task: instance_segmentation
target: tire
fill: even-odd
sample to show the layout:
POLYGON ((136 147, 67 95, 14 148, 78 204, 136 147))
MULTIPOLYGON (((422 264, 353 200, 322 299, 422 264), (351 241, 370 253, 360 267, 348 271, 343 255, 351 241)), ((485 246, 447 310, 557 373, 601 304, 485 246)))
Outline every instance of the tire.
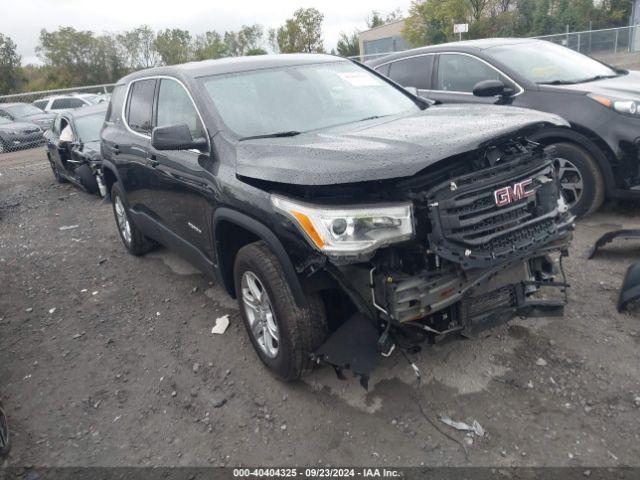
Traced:
POLYGON ((558 169, 560 182, 563 193, 572 213, 579 218, 583 218, 595 212, 603 204, 605 197, 605 185, 603 176, 594 157, 582 147, 574 143, 560 142, 551 145, 557 152, 555 164, 558 169))
POLYGON ((89 166, 85 164, 86 165, 82 165, 75 170, 75 173, 80 180, 81 183, 87 192, 91 194, 95 194, 98 193, 98 184, 95 175, 89 166))
POLYGON ((245 327, 258 356, 265 366, 278 378, 284 381, 294 381, 312 369, 313 365, 309 358, 310 354, 326 339, 328 332, 325 308, 319 294, 314 292, 306 292, 307 306, 303 308, 297 306, 281 265, 277 258, 264 242, 260 241, 245 246, 239 250, 235 259, 234 270, 234 278, 237 297, 245 327), (252 309, 248 305, 252 297, 248 282, 242 282, 249 279, 252 274, 261 283, 263 296, 266 292, 266 302, 271 312, 271 322, 263 319, 261 329, 265 338, 270 335, 273 325, 277 327, 277 343, 277 351, 275 355, 265 347, 266 340, 260 342, 259 327, 252 329, 252 324, 261 323, 254 314, 252 319, 252 309))
POLYGON ((2 140, 0 138, 0 154, 3 153, 7 152, 8 149, 5 146, 2 140))
POLYGON ((0 403, 0 457, 5 457, 9 452, 11 448, 8 422, 4 411, 0 403))
POLYGON ((53 160, 48 156, 49 162, 55 179, 59 184, 67 183, 67 179, 61 175, 57 166, 53 160))
POLYGON ((115 183, 112 188, 111 193, 114 216, 119 235, 126 249, 134 256, 140 256, 152 250, 157 247, 157 243, 153 240, 147 237, 136 227, 131 218, 128 205, 119 183, 115 183))

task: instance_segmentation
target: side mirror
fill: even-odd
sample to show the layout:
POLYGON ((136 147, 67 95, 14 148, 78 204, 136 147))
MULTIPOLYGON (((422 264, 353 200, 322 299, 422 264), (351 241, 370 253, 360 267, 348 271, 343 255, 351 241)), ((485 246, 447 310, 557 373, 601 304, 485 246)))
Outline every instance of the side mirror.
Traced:
POLYGON ((151 141, 152 146, 157 150, 179 150, 202 149, 207 147, 207 142, 205 138, 201 138, 193 139, 189 127, 185 124, 178 124, 161 127, 157 127, 153 129, 151 141))
POLYGON ((419 90, 415 87, 408 86, 403 88, 411 94, 415 96, 419 96, 418 91, 419 90))
POLYGON ((479 82, 474 86, 473 91, 473 96, 483 97, 502 96, 507 88, 501 81, 495 80, 486 80, 479 82))

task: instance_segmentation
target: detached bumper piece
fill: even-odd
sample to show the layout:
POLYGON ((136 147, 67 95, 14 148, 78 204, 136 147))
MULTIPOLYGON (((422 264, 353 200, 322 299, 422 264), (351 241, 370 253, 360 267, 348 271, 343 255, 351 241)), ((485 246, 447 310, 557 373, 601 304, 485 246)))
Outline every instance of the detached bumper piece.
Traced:
POLYGON ((595 243, 588 257, 590 259, 592 259, 600 248, 618 238, 627 239, 640 239, 640 229, 623 229, 620 230, 608 232, 601 236, 595 243))
POLYGON ((630 302, 640 299, 640 262, 636 262, 629 267, 627 271, 621 288, 617 305, 617 311, 622 312, 630 302))
POLYGON ((379 355, 378 346, 378 341, 380 334, 371 321, 361 314, 357 313, 339 327, 313 354, 313 359, 322 362, 332 365, 340 379, 345 379, 343 371, 347 369, 352 371, 360 380, 360 384, 367 390, 370 375, 376 366, 379 355))

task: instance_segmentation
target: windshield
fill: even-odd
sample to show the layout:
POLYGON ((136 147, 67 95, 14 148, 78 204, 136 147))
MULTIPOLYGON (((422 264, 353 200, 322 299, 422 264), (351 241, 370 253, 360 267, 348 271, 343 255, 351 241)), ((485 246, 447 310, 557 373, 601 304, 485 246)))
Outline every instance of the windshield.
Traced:
POLYGON ((19 104, 15 105, 7 106, 3 107, 3 109, 13 116, 17 118, 30 116, 43 113, 43 111, 32 105, 28 104, 19 104))
POLYGON ((206 89, 227 127, 241 137, 252 137, 286 132, 292 134, 374 118, 416 111, 420 108, 407 96, 389 84, 355 64, 342 62, 285 67, 207 77, 203 81, 206 89))
POLYGON ((616 71, 584 55, 559 45, 545 41, 538 41, 529 43, 520 43, 516 45, 507 45, 489 48, 487 53, 528 80, 535 83, 579 83, 601 77, 610 77, 620 75, 616 71))
POLYGON ((96 141, 100 139, 100 133, 105 117, 104 111, 97 114, 84 116, 75 119, 75 124, 76 130, 80 141, 87 142, 96 141))

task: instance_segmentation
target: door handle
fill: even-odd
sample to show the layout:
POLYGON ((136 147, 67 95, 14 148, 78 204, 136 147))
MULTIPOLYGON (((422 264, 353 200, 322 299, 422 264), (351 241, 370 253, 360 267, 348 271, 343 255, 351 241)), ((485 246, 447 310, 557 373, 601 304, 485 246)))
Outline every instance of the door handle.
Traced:
POLYGON ((119 155, 121 152, 118 145, 114 145, 112 149, 114 154, 117 155, 119 155))

